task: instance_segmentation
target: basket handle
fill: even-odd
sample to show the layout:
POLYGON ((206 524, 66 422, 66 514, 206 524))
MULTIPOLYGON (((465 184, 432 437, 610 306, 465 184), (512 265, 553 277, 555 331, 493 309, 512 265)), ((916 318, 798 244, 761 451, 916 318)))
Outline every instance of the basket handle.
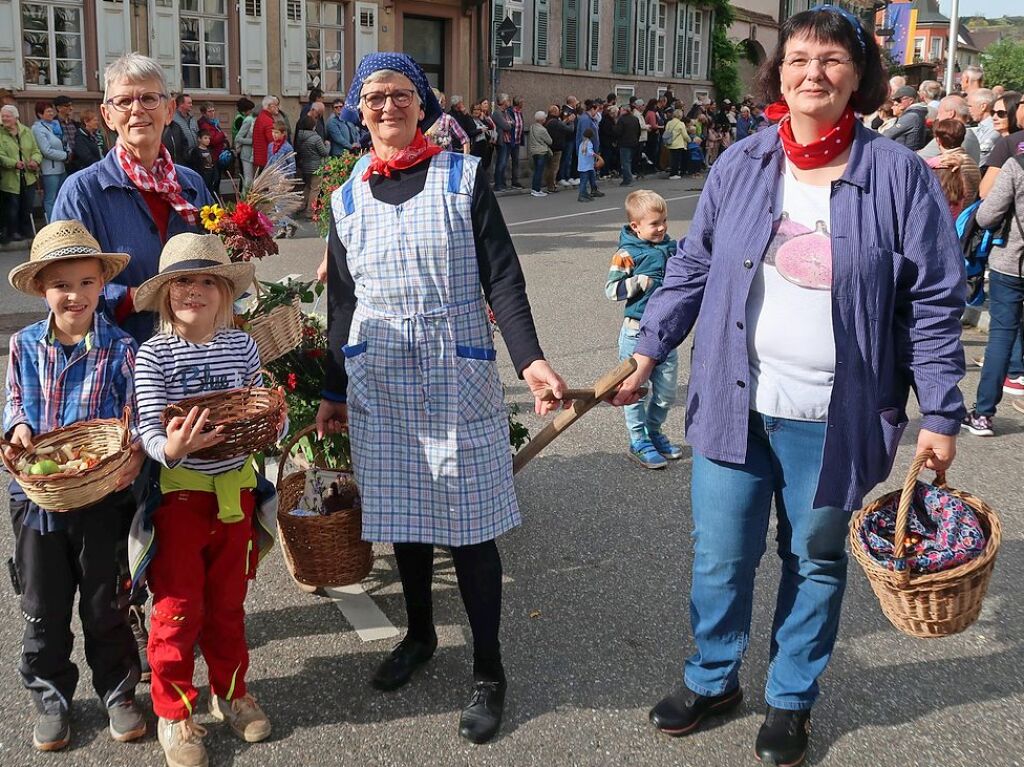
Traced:
POLYGON ((124 407, 121 420, 121 425, 123 429, 122 445, 122 449, 128 447, 131 443, 131 410, 130 406, 126 404, 124 407))
POLYGON ((294 433, 285 444, 282 448, 278 472, 277 487, 279 495, 281 491, 280 481, 285 477, 284 466, 289 459, 294 448, 301 439, 315 433, 317 424, 313 423, 294 433))
MULTIPOLYGON (((935 456, 934 452, 930 450, 924 450, 916 455, 911 465, 901 491, 894 532, 893 549, 893 557, 899 560, 905 556, 906 540, 909 530, 910 509, 912 505, 917 479, 928 460, 935 456)), ((945 473, 940 471, 936 473, 935 485, 946 486, 946 480, 945 473)))
MULTIPOLYGON (((280 385, 274 375, 266 367, 261 367, 258 372, 263 374, 264 378, 264 387, 277 389, 280 385), (270 382, 271 385, 267 386, 267 378, 270 382)), ((255 377, 250 381, 249 386, 251 387, 255 385, 255 377)))

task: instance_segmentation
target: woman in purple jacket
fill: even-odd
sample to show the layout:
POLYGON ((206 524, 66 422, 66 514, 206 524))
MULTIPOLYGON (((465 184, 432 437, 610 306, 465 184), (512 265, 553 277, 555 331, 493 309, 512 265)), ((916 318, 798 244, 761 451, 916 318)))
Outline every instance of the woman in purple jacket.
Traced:
POLYGON ((754 748, 767 765, 799 765, 807 750, 809 714, 835 643, 847 568, 845 545, 850 516, 873 486, 888 476, 907 421, 906 403, 913 386, 923 415, 917 449, 933 451, 928 468, 946 469, 954 457, 956 435, 965 411, 957 385, 964 372, 959 320, 964 301, 963 261, 942 192, 926 165, 910 151, 862 127, 853 112, 872 113, 886 96, 885 74, 874 38, 846 10, 820 5, 785 21, 777 53, 759 75, 779 124, 730 147, 713 166, 688 234, 668 263, 664 284, 647 305, 635 356, 639 369, 619 388, 616 404, 632 403, 651 370, 696 327, 688 395, 687 438, 693 448, 692 509, 695 545, 690 607, 696 651, 686 662, 682 683, 651 710, 651 723, 670 736, 694 732, 704 717, 733 709, 741 700, 739 669, 749 639, 755 571, 764 550, 773 500, 777 511, 777 545, 781 566, 765 698, 769 708, 754 748))

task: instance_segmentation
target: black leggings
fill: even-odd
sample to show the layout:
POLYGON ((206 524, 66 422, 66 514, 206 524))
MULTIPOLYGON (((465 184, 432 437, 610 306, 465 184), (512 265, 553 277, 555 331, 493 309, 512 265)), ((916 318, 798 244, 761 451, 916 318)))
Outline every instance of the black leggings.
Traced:
MULTIPOLYGON (((501 612, 502 564, 495 541, 491 540, 479 544, 450 548, 461 594, 471 627, 474 643, 474 674, 492 679, 504 680, 498 636, 501 612)), ((393 547, 402 584, 408 617, 408 635, 422 641, 431 641, 434 635, 431 589, 434 545, 421 543, 395 543, 393 547)))

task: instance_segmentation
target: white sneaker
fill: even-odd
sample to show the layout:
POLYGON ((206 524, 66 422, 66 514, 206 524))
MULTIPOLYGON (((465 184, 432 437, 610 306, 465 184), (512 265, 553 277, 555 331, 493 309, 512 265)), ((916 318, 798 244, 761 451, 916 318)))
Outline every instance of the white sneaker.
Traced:
POLYGON ((574 187, 578 187, 580 183, 580 179, 576 178, 574 178, 569 180, 570 185, 574 187))
POLYGON ((680 180, 681 178, 681 176, 677 175, 670 175, 669 178, 669 180, 680 180))
POLYGON ((531 191, 531 195, 534 197, 538 197, 539 198, 548 196, 546 192, 542 191, 531 191))
POLYGON ((559 180, 557 183, 558 186, 564 188, 568 188, 572 186, 572 184, 565 180, 559 180))

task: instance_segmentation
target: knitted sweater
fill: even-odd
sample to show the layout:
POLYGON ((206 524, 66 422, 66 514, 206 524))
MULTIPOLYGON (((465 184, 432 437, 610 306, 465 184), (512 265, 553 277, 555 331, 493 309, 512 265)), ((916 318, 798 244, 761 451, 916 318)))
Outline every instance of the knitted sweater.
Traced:
POLYGON ((1024 158, 1018 156, 1006 161, 999 172, 994 185, 979 207, 976 216, 977 224, 987 228, 997 228, 1008 214, 1011 218, 1007 241, 1005 247, 992 247, 988 261, 990 269, 1008 275, 1019 277, 1024 256, 1024 167, 1020 161, 1024 158))

